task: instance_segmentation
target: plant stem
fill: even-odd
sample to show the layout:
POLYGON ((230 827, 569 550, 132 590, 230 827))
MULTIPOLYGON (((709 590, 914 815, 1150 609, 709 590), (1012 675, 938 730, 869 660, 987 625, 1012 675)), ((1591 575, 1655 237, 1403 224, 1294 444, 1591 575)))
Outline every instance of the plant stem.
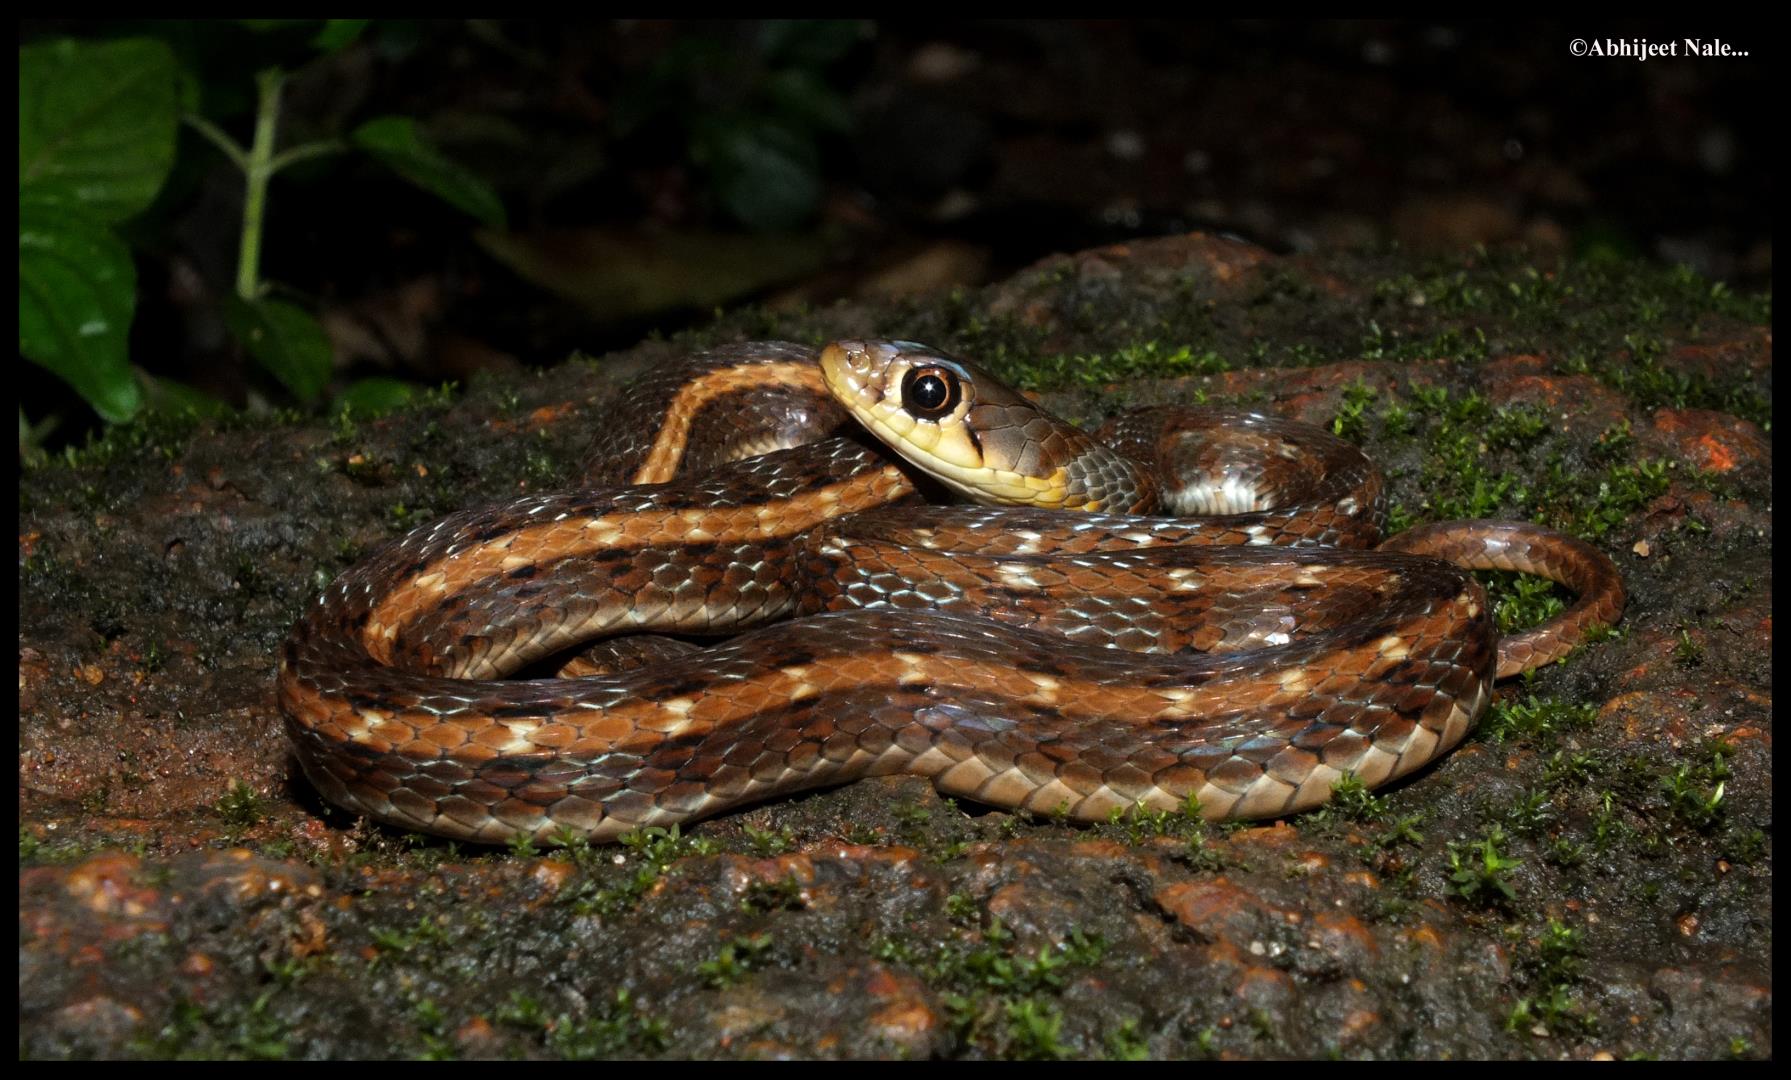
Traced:
POLYGON ((346 144, 336 140, 322 140, 291 148, 278 154, 270 164, 270 172, 278 172, 293 164, 315 157, 344 152, 347 148, 346 144))
POLYGON ((235 166, 246 172, 247 164, 244 152, 230 137, 214 124, 202 116, 195 114, 184 114, 183 121, 220 149, 235 166))
POLYGON ((324 140, 294 147, 276 155, 273 150, 277 128, 280 93, 286 73, 278 69, 269 69, 258 76, 259 101, 252 147, 246 151, 214 124, 198 114, 187 114, 182 119, 222 151, 231 162, 246 175, 245 200, 239 252, 236 292, 241 299, 252 300, 260 295, 259 258, 266 211, 267 188, 273 176, 286 167, 314 157, 341 152, 347 148, 340 140, 324 140))
POLYGON ((278 117, 280 92, 286 74, 276 67, 262 72, 257 76, 258 104, 254 136, 245 165, 246 181, 244 214, 237 274, 236 291, 239 298, 248 302, 256 299, 260 293, 259 260, 265 213, 267 188, 274 171, 274 143, 278 117))

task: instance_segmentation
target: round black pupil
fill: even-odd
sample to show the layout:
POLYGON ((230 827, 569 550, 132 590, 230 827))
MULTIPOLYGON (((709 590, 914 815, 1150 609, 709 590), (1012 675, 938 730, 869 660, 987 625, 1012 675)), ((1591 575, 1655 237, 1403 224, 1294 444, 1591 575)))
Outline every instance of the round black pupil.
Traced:
POLYGON ((922 410, 931 411, 941 408, 949 398, 949 388, 941 377, 931 374, 926 374, 916 379, 911 388, 914 405, 922 410))

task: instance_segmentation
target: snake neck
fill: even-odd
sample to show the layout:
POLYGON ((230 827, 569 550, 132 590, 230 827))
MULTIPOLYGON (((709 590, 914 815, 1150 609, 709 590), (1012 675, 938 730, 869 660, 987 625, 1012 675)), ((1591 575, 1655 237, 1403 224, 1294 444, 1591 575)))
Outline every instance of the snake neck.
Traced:
POLYGON ((1161 487, 1155 474, 1146 464, 1101 444, 1090 441, 1063 469, 1066 483, 1064 506, 1094 512, 1137 514, 1152 514, 1162 511, 1161 487))

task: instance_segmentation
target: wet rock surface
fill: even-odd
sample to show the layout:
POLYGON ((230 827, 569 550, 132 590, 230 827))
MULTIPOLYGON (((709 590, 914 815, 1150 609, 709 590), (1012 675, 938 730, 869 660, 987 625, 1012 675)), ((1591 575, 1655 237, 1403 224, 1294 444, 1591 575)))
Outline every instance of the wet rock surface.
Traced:
MULTIPOLYGON (((1771 438, 1770 301, 1733 296, 1693 276, 1639 265, 1532 264, 1519 255, 1278 257, 1198 234, 1056 257, 983 292, 885 307, 844 306, 795 317, 740 311, 702 335, 535 375, 477 380, 466 395, 374 421, 133 425, 69 461, 24 472, 20 500, 20 1048, 22 1056, 439 1057, 1763 1057, 1771 1055, 1771 438), (1585 535, 1617 559, 1631 595, 1622 627, 1563 663, 1509 684, 1464 746, 1406 782, 1282 822, 1228 828, 1149 813, 1086 829, 943 800, 923 781, 890 777, 808 795, 623 844, 549 851, 472 849, 374 827, 324 805, 296 771, 272 701, 273 653, 300 609, 331 577, 384 539, 450 510, 555 486, 571 471, 617 384, 656 361, 713 340, 872 335, 921 339, 992 365, 1084 423, 1131 403, 1208 400, 1321 423, 1362 444, 1390 473, 1396 524, 1472 516, 1532 518, 1585 535)), ((1523 583, 1494 582, 1514 620, 1534 619, 1546 601, 1523 583)))

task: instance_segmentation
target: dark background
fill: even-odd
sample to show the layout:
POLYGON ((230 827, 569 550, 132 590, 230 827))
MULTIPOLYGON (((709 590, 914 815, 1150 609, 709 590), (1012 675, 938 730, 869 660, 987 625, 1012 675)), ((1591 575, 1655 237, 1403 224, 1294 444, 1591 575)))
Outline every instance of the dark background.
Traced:
MULTIPOLYGON (((443 151, 494 185, 510 213, 511 243, 502 257, 470 219, 363 158, 341 155, 283 173, 274 183, 262 273, 323 319, 335 346, 339 383, 378 373, 428 385, 488 368, 550 365, 577 349, 596 354, 706 321, 721 304, 760 303, 773 308, 982 285, 1050 253, 1196 229, 1230 232, 1279 251, 1398 246, 1426 252, 1518 243, 1538 259, 1621 257, 1683 263, 1743 290, 1770 288, 1772 211, 1767 36, 1749 27, 1714 28, 1689 15, 1681 22, 848 22, 374 22, 354 44, 327 56, 305 47, 316 26, 271 35, 226 23, 24 23, 20 37, 157 35, 171 41, 198 79, 204 115, 247 142, 256 69, 277 62, 289 70, 281 144, 342 133, 374 114, 412 115, 443 151), (1572 38, 1677 40, 1689 34, 1726 41, 1746 59, 1572 57, 1572 38)), ((175 174, 157 205, 130 228, 141 280, 132 358, 147 373, 184 380, 239 407, 293 404, 236 352, 217 313, 234 273, 242 184, 215 149, 185 129, 175 174)), ((23 364, 27 412, 66 417, 49 444, 78 439, 96 421, 80 401, 33 365, 23 364)))

